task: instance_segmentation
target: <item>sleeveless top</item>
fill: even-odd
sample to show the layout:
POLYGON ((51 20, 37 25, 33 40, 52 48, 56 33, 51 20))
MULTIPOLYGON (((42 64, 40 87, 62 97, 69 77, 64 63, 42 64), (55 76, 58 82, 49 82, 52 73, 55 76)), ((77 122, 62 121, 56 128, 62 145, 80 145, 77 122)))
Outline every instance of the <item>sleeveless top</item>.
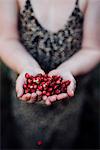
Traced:
POLYGON ((59 65, 65 61, 70 57, 76 52, 81 49, 82 40, 83 34, 83 23, 84 17, 82 12, 79 7, 79 0, 76 0, 75 7, 68 19, 63 29, 61 29, 57 32, 56 33, 52 33, 44 28, 39 22, 35 16, 35 15, 31 2, 31 0, 26 0, 26 2, 23 11, 20 11, 19 14, 18 27, 20 39, 21 43, 25 46, 26 49, 40 65, 42 69, 46 72, 48 72, 53 69, 54 69, 59 66, 59 65))

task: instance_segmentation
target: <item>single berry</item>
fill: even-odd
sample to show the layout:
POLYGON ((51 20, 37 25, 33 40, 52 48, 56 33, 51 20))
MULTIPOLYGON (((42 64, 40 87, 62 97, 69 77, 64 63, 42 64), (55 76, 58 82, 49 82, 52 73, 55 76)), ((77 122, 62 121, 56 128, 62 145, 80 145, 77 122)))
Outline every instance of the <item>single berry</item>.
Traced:
POLYGON ((31 77, 30 76, 27 72, 25 75, 26 80, 27 79, 31 77))
POLYGON ((56 89, 59 87, 56 85, 55 84, 53 88, 56 89))
POLYGON ((66 82, 66 86, 68 86, 71 82, 72 81, 68 80, 66 82))
POLYGON ((60 90, 58 88, 56 91, 55 89, 55 94, 60 94, 60 90))
POLYGON ((30 85, 30 89, 33 89, 35 87, 32 85, 30 85))
POLYGON ((43 91, 42 94, 45 95, 46 95, 46 91, 43 91))
POLYGON ((50 92, 48 92, 47 91, 46 96, 50 96, 50 92))
POLYGON ((36 89, 37 89, 38 86, 36 84, 33 86, 35 90, 36 89))
POLYGON ((40 141, 37 141, 37 145, 39 145, 39 146, 43 144, 42 140, 38 140, 40 141))
POLYGON ((29 93, 30 92, 29 89, 25 89, 25 94, 29 93))
POLYGON ((27 88, 27 84, 24 84, 23 87, 25 90, 27 88))
POLYGON ((48 88, 48 90, 50 93, 53 89, 52 88, 48 88))
POLYGON ((58 79, 56 82, 56 84, 60 84, 61 82, 62 81, 58 79))
POLYGON ((38 90, 42 91, 43 89, 44 88, 40 85, 39 87, 38 85, 38 90))
POLYGON ((32 80, 31 79, 27 79, 27 83, 31 84, 32 82, 32 80))
POLYGON ((41 82, 41 84, 44 88, 45 85, 45 82, 41 82))
POLYGON ((30 92, 33 93, 36 91, 34 89, 30 89, 30 92))
POLYGON ((29 84, 26 86, 30 89, 31 84, 29 84))

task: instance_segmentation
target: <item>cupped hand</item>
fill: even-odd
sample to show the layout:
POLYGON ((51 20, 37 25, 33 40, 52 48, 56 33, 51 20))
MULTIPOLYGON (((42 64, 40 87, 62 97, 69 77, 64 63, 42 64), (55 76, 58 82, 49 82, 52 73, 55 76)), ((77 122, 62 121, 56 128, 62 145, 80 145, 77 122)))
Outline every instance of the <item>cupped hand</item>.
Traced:
POLYGON ((66 98, 73 97, 74 95, 75 90, 76 86, 76 81, 74 77, 70 71, 63 69, 62 70, 58 68, 59 69, 57 69, 50 71, 48 75, 51 76, 56 75, 60 75, 63 79, 64 80, 69 80, 72 82, 67 86, 67 90, 66 93, 62 93, 57 95, 53 95, 48 97, 44 96, 43 99, 44 100, 46 105, 50 105, 56 101, 62 100, 66 98))
POLYGON ((31 75, 35 76, 40 73, 43 74, 45 74, 43 70, 41 68, 37 69, 39 68, 36 69, 32 68, 27 68, 29 69, 25 69, 18 77, 16 81, 16 89, 17 97, 21 100, 28 103, 34 103, 36 101, 37 97, 38 96, 42 94, 38 91, 35 93, 29 94, 31 93, 24 94, 24 91, 23 86, 26 81, 25 74, 28 73, 31 75))

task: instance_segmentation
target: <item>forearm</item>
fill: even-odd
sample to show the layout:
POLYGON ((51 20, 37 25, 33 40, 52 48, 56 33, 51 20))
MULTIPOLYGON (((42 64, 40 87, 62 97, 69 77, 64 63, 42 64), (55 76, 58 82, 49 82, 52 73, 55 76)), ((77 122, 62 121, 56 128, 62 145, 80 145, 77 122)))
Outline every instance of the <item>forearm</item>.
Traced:
POLYGON ((24 69, 31 68, 36 69, 40 69, 40 67, 39 65, 36 61, 36 60, 32 58, 30 54, 27 52, 23 46, 18 40, 14 39, 9 39, 5 40, 0 40, 0 55, 3 62, 9 67, 13 70, 18 73, 21 73, 24 69))
POLYGON ((90 71, 99 63, 100 59, 100 51, 99 49, 95 50, 97 49, 94 50, 86 49, 82 49, 74 55, 68 60, 61 64, 58 68, 58 69, 62 70, 62 69, 71 71, 74 76, 76 76, 88 73, 90 71))

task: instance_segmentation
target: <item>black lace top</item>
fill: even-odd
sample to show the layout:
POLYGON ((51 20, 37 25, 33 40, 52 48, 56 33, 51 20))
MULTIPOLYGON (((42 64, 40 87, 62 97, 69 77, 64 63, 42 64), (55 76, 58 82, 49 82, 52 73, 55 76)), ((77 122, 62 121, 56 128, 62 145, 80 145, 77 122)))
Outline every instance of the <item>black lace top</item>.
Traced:
POLYGON ((19 21, 18 25, 20 37, 20 39, 22 43, 30 54, 37 60, 41 67, 46 72, 50 71, 50 70, 54 69, 60 64, 66 60, 73 55, 76 51, 80 50, 82 41, 83 25, 83 21, 84 19, 83 14, 80 9, 79 7, 78 0, 76 2, 75 7, 72 13, 69 17, 68 20, 65 25, 64 28, 55 33, 52 33, 44 28, 39 22, 36 18, 33 10, 32 5, 30 0, 26 0, 25 6, 23 11, 21 12, 19 12, 19 21))

